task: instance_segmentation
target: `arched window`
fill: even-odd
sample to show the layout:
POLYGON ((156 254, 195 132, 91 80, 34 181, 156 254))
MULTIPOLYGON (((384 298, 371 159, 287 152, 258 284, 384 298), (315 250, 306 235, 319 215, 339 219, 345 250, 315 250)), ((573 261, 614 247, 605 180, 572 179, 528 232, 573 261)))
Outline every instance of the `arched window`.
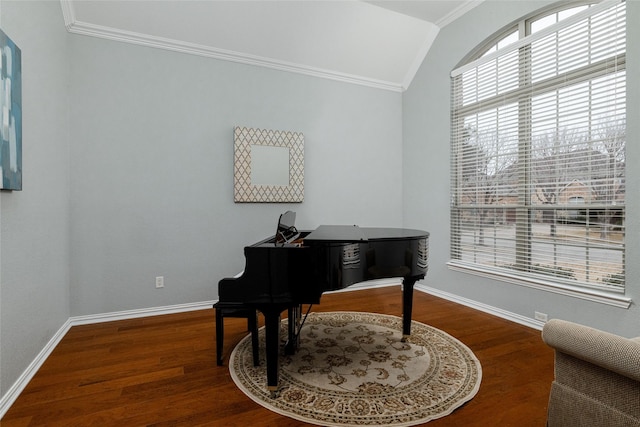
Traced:
POLYGON ((470 61, 452 71, 451 257, 450 266, 515 282, 558 288, 595 289, 623 293, 625 265, 625 220, 626 66, 626 22, 624 1, 609 0, 599 3, 573 3, 516 23, 500 36, 482 44, 470 61), (576 215, 576 201, 582 199, 580 214, 576 215))

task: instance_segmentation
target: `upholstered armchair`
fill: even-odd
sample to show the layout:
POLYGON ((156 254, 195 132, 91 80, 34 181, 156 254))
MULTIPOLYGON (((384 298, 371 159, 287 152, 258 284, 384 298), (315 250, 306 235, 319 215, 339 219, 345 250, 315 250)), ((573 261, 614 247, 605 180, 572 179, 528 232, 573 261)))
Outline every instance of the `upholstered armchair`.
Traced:
POLYGON ((566 321, 554 319, 545 324, 542 335, 544 342, 555 350, 555 379, 552 384, 549 402, 547 427, 566 427, 581 426, 588 427, 603 426, 610 427, 619 426, 640 427, 640 338, 630 339, 566 321))

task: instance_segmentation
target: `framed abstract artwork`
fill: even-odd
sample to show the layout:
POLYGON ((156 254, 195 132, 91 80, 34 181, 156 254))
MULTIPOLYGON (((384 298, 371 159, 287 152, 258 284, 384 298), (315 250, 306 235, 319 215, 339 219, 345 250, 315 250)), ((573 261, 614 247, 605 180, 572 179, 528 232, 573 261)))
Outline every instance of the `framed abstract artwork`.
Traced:
POLYGON ((0 29, 0 52, 1 56, 0 67, 0 175, 0 190, 22 190, 22 94, 21 89, 22 85, 21 74, 21 52, 15 43, 0 29))

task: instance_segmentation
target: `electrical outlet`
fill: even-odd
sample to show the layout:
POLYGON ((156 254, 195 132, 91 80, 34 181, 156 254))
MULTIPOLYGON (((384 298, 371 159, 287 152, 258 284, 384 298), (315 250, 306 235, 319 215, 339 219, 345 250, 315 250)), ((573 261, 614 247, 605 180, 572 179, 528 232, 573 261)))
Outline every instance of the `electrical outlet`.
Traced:
POLYGON ((548 320, 548 315, 545 313, 537 312, 537 311, 533 314, 535 315, 535 319, 543 322, 547 322, 548 320))
POLYGON ((164 288, 164 277, 162 276, 157 276, 155 280, 155 286, 157 289, 162 288, 164 288))

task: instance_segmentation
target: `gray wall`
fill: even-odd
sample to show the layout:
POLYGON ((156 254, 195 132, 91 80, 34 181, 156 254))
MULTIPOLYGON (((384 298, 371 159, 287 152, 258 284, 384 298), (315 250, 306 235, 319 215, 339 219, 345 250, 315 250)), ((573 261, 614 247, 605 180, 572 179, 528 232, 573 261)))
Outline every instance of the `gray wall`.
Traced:
POLYGON ((1 277, 2 281, 1 391, 3 395, 69 317, 217 299, 217 281, 244 268, 243 246, 273 234, 278 215, 288 208, 298 211, 298 228, 314 228, 322 223, 401 226, 402 216, 402 95, 397 93, 82 36, 66 34, 59 2, 11 2, 1 1, 2 25, 23 50, 24 130, 24 192, 2 193, 1 277), (233 125, 297 131, 305 133, 305 201, 300 204, 234 204, 233 199, 233 125), (153 278, 164 275, 166 288, 156 291, 153 278))
POLYGON ((289 208, 298 212, 297 228, 314 228, 322 223, 401 226, 402 218, 402 94, 300 75, 82 36, 71 36, 71 240, 72 244, 71 303, 72 316, 217 299, 217 280, 240 272, 244 266, 243 246, 274 234, 278 214, 289 208), (233 125, 304 132, 305 138, 305 201, 300 204, 234 204, 233 199, 233 125), (165 289, 155 290, 155 276, 165 276, 165 289))
MULTIPOLYGON (((449 183, 450 101, 450 73, 477 45, 500 29, 520 18, 550 3, 533 1, 509 2, 488 0, 484 2, 464 16, 441 30, 422 66, 403 99, 404 136, 404 223, 431 230, 430 247, 430 269, 425 284, 439 290, 530 318, 534 318, 534 311, 546 312, 550 317, 571 320, 629 336, 640 336, 640 309, 634 304, 627 310, 457 272, 450 271, 446 265, 449 258, 449 183)), ((640 259, 640 248, 638 236, 640 231, 640 193, 638 189, 640 174, 640 146, 637 142, 640 136, 638 120, 629 120, 627 126, 627 243, 627 295, 636 301, 640 296, 640 265, 636 260, 640 259)), ((640 89, 640 27, 632 24, 640 19, 640 2, 627 2, 628 39, 627 56, 628 118, 640 117, 639 99, 640 89)))
POLYGON ((1 257, 0 262, 0 396, 5 394, 19 376, 70 316, 69 303, 69 178, 68 73, 67 36, 58 2, 23 2, 1 1, 0 25, 22 51, 23 105, 23 192, 0 192, 1 257))

